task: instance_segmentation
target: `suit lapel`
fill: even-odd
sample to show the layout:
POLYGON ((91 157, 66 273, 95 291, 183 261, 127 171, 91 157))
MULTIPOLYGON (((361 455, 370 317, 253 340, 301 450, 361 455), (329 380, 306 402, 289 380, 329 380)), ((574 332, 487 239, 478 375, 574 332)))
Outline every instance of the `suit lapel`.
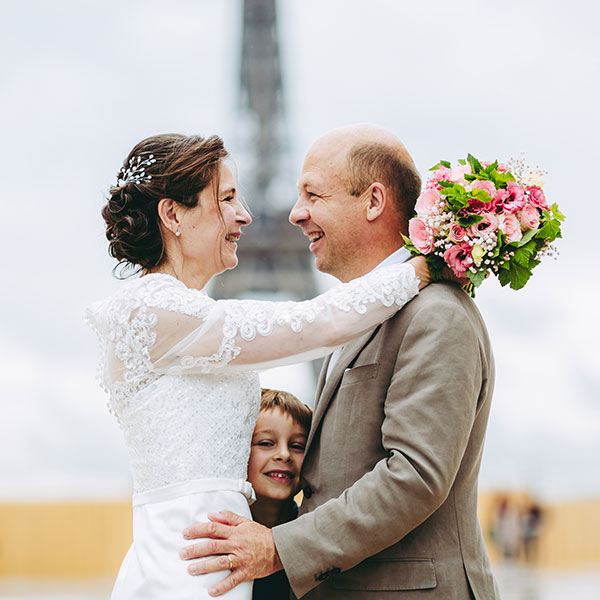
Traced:
POLYGON ((344 372, 356 357, 377 332, 380 325, 366 334, 346 344, 338 359, 331 369, 328 377, 326 376, 328 366, 331 360, 331 355, 326 360, 321 371, 317 388, 317 399, 315 405, 315 410, 306 447, 306 453, 308 453, 311 443, 323 417, 336 391, 340 384, 344 372))

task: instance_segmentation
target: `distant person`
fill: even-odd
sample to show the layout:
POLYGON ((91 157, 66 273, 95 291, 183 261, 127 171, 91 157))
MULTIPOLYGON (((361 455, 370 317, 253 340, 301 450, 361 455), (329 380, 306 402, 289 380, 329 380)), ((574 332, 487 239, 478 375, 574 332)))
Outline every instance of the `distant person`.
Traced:
MULTIPOLYGON (((119 292, 88 309, 87 318, 102 342, 102 382, 110 394, 110 407, 120 423, 129 453, 133 480, 133 543, 123 563, 112 594, 112 600, 198 599, 210 597, 206 588, 222 579, 223 573, 192 577, 179 557, 184 526, 207 518, 209 512, 226 508, 250 518, 248 500, 253 492, 246 478, 250 443, 259 408, 260 386, 255 369, 319 357, 361 335, 396 312, 425 286, 430 276, 423 257, 375 271, 305 302, 273 302, 250 300, 213 300, 203 290, 213 275, 237 266, 237 240, 252 219, 238 198, 237 183, 225 161, 227 153, 220 138, 164 134, 142 140, 128 154, 102 211, 111 255, 141 275, 122 284, 119 292)), ((232 599, 251 600, 251 583, 245 583, 227 596, 232 599)), ((238 568, 233 554, 217 558, 221 570, 238 568)))
MULTIPOLYGON (((299 508, 293 499, 299 489, 300 472, 312 415, 311 409, 290 393, 271 389, 263 389, 261 393, 261 406, 252 439, 248 469, 248 480, 252 485, 256 495, 256 500, 251 506, 252 517, 257 522, 270 528, 297 518, 299 508)), ((254 580, 252 600, 288 600, 290 592, 289 582, 282 569, 262 579, 254 580)))
POLYGON ((498 501, 494 510, 493 531, 493 538, 498 546, 505 560, 509 560, 518 559, 522 542, 521 515, 517 507, 511 502, 510 498, 502 496, 498 501))
POLYGON ((526 562, 532 564, 537 562, 538 558, 538 546, 539 538, 543 524, 543 511, 540 505, 535 502, 530 502, 526 508, 522 516, 522 542, 524 558, 526 562))
MULTIPOLYGON (((211 516, 214 522, 194 524, 187 537, 214 537, 190 549, 187 557, 200 557, 219 552, 233 557, 234 572, 214 588, 218 594, 242 582, 284 569, 296 598, 335 600, 425 600, 494 600, 499 598, 477 517, 477 483, 494 382, 494 362, 486 327, 472 299, 458 286, 448 282, 430 285, 402 310, 337 352, 324 364, 302 472, 304 497, 298 518, 270 529, 228 512, 211 516)), ((400 140, 389 131, 370 125, 355 125, 331 131, 313 143, 305 159, 298 186, 300 196, 289 217, 308 236, 316 267, 345 282, 408 258, 399 232, 406 233, 421 186, 413 160, 400 140)), ((222 559, 212 558, 198 566, 198 572, 221 569, 222 559)))

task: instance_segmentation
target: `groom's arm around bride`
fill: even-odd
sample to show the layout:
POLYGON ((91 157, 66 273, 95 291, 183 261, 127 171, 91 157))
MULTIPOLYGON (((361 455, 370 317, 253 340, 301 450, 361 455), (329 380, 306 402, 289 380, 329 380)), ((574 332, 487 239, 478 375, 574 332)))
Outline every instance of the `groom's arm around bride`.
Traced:
MULTIPOLYGON (((225 585, 260 576, 282 565, 296 596, 316 599, 435 598, 441 600, 498 599, 477 517, 477 482, 492 393, 494 375, 493 358, 485 326, 471 299, 454 283, 431 284, 401 311, 374 330, 346 345, 333 364, 326 364, 321 379, 302 472, 304 499, 298 519, 272 529, 272 537, 257 524, 243 521, 239 527, 215 524, 192 526, 192 535, 220 538, 216 545, 199 544, 199 554, 229 554, 234 568, 225 585)), ((362 124, 337 130, 320 138, 308 152, 299 184, 300 197, 289 218, 311 238, 316 267, 346 281, 367 272, 385 260, 402 260, 397 230, 405 230, 421 185, 414 165, 404 146, 390 132, 362 124)), ((217 571, 219 558, 202 567, 217 571)))

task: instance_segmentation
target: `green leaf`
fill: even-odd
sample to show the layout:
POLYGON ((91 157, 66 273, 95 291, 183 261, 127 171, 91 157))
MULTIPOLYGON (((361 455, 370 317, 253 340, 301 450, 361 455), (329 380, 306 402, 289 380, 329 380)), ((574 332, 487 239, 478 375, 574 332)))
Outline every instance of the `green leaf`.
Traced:
POLYGON ((478 200, 484 203, 488 203, 492 202, 493 199, 485 190, 476 188, 472 190, 471 191, 471 196, 477 200, 478 200))
POLYGON ((426 259, 432 279, 432 281, 441 281, 444 269, 447 266, 443 258, 435 254, 430 254, 426 256, 426 259))
POLYGON ((451 168, 451 164, 449 161, 441 160, 438 163, 429 169, 430 171, 434 171, 438 169, 441 166, 443 166, 447 168, 451 168))
POLYGON ((547 211, 543 211, 543 217, 547 217, 547 219, 539 229, 536 236, 541 239, 552 241, 561 235, 560 224, 559 220, 552 219, 547 211))
POLYGON ((558 205, 555 203, 551 205, 550 209, 555 219, 556 219, 561 222, 565 220, 565 215, 558 209, 558 205))
POLYGON ((490 174, 494 171, 497 171, 498 166, 498 162, 496 159, 494 162, 487 166, 484 170, 485 173, 490 174))
POLYGON ((469 153, 467 157, 468 162, 471 167, 473 174, 478 174, 481 170, 482 172, 482 167, 479 161, 473 156, 469 153))
POLYGON ((404 247, 411 252, 412 255, 419 255, 421 254, 418 250, 414 245, 411 239, 400 232, 401 237, 404 241, 404 247))
POLYGON ((533 230, 528 230, 523 236, 521 240, 518 243, 518 247, 521 247, 528 243, 537 233, 539 229, 531 229, 533 230))
POLYGON ((495 170, 490 173, 490 178, 498 189, 502 188, 506 188, 507 181, 515 181, 514 177, 511 173, 507 172, 499 172, 495 170))
POLYGON ((467 164, 465 159, 458 159, 458 163, 463 166, 467 164))
POLYGON ((496 245, 490 255, 490 258, 495 258, 499 256, 501 248, 504 242, 505 236, 506 235, 499 231, 496 245))
POLYGON ((440 180, 437 182, 442 188, 447 189, 451 189, 455 188, 456 184, 453 182, 442 180, 440 180))
POLYGON ((485 279, 487 274, 487 270, 482 270, 475 273, 470 272, 472 271, 467 271, 467 275, 470 280, 473 284, 476 287, 480 286, 485 279))
POLYGON ((525 267, 514 261, 504 264, 509 264, 508 270, 501 270, 498 275, 498 278, 502 286, 509 284, 512 289, 517 290, 523 288, 531 276, 531 271, 529 268, 525 267))
POLYGON ((463 216, 464 217, 459 217, 458 220, 460 226, 465 228, 478 223, 483 220, 483 216, 474 214, 463 216))
POLYGON ((513 261, 526 268, 531 269, 532 267, 532 261, 534 261, 538 251, 538 248, 535 240, 531 240, 521 247, 517 248, 514 252, 514 256, 511 262, 513 261))

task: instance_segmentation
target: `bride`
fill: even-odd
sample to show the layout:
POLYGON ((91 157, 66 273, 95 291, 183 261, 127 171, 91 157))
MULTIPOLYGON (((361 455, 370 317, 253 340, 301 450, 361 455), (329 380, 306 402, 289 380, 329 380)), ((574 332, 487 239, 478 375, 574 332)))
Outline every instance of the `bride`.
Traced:
MULTIPOLYGON (((190 523, 206 520, 208 511, 229 510, 250 518, 249 506, 254 492, 245 478, 252 433, 259 407, 260 387, 256 370, 321 357, 388 318, 418 292, 430 278, 423 258, 384 267, 302 303, 211 299, 203 290, 212 276, 237 265, 236 251, 242 228, 252 221, 239 199, 232 171, 224 161, 228 157, 221 138, 167 134, 147 138, 135 146, 126 159, 102 212, 111 255, 123 266, 136 268, 142 275, 125 282, 116 294, 91 306, 85 316, 98 335, 102 346, 101 373, 103 385, 110 394, 109 407, 120 423, 128 450, 133 481, 133 543, 124 560, 112 593, 112 600, 192 599, 209 598, 207 588, 224 577, 222 573, 192 577, 177 553, 185 542, 180 532, 190 523)), ((224 596, 233 600, 251 600, 251 585, 246 582, 224 596)))

